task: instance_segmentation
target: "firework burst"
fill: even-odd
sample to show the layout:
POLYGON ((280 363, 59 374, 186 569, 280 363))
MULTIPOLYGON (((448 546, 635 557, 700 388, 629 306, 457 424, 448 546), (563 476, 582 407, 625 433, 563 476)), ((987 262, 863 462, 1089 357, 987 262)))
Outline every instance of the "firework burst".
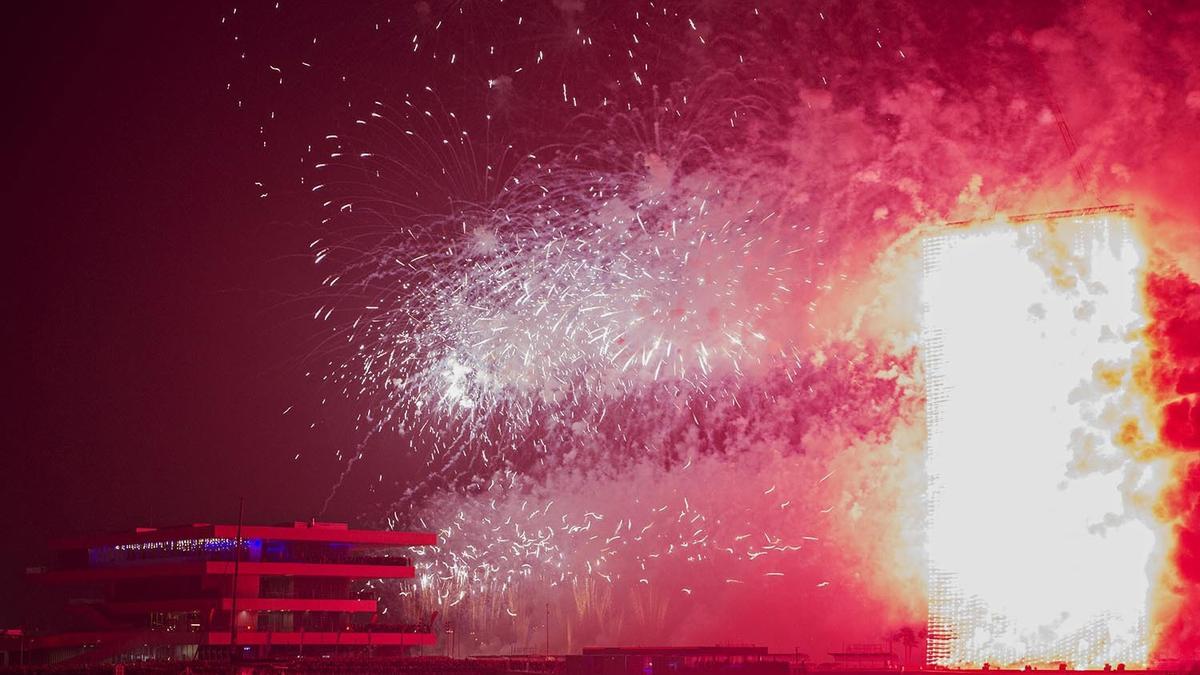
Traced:
MULTIPOLYGON (((319 183, 318 191, 335 187, 345 197, 324 202, 336 219, 381 236, 348 267, 359 306, 339 313, 352 319, 340 332, 353 351, 334 372, 348 392, 373 402, 372 428, 420 429, 432 424, 453 430, 459 442, 505 448, 505 437, 536 427, 597 426, 614 402, 734 390, 745 371, 797 360, 799 329, 767 334, 800 299, 811 303, 822 286, 811 265, 823 241, 822 233, 796 218, 784 194, 770 187, 755 188, 752 176, 722 149, 733 143, 723 129, 759 131, 767 116, 759 98, 749 94, 709 100, 718 82, 612 117, 584 143, 516 158, 508 145, 491 162, 460 126, 435 126, 445 142, 433 144, 407 126, 439 117, 410 103, 398 120, 378 110, 366 124, 381 126, 383 142, 412 140, 404 153, 350 150, 342 138, 324 170, 351 167, 355 179, 319 183), (449 195, 478 194, 480 198, 448 200, 442 216, 404 212, 405 195, 437 194, 437 187, 422 188, 415 169, 431 158, 444 167, 437 178, 449 195), (482 181, 466 179, 482 163, 482 181), (407 153, 422 161, 398 160, 407 153)), ((477 457, 484 463, 505 455, 482 447, 477 457)), ((345 272, 326 278, 327 286, 348 285, 345 272)), ((321 263, 330 251, 317 241, 316 259, 321 263)), ((333 306, 319 308, 317 318, 329 318, 333 306)))

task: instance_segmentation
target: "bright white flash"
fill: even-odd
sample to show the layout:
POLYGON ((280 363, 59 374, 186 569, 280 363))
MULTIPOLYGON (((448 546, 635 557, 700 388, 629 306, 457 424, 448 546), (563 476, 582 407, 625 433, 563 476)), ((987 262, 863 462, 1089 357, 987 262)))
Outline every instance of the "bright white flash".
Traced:
POLYGON ((466 408, 471 408, 475 405, 468 393, 467 379, 473 372, 472 368, 461 363, 455 359, 450 359, 446 367, 445 375, 446 387, 443 397, 443 401, 466 408))
POLYGON ((1147 655, 1146 605, 1149 586, 1148 569, 1155 543, 1151 527, 1128 513, 1122 485, 1138 468, 1112 440, 1117 430, 1103 428, 1119 406, 1119 387, 1096 387, 1097 372, 1129 370, 1143 318, 1139 290, 1142 256, 1129 224, 1121 215, 1111 214, 1051 223, 985 225, 932 236, 924 241, 923 335, 928 389, 928 549, 930 565, 929 663, 960 667, 1067 663, 1074 667, 1098 667, 1108 663, 1145 664, 1147 655))

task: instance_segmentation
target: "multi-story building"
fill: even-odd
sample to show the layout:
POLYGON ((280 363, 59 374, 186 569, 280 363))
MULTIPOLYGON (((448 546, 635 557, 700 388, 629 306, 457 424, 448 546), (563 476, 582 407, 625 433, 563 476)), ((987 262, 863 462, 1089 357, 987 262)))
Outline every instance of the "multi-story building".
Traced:
POLYGON ((379 614, 376 596, 363 592, 364 581, 413 578, 414 566, 405 549, 437 544, 434 533, 357 530, 340 523, 299 522, 281 526, 242 526, 232 525, 197 524, 73 538, 53 543, 54 562, 48 567, 29 569, 30 577, 46 584, 63 586, 71 591, 63 631, 28 638, 27 650, 52 663, 73 657, 96 661, 122 657, 187 659, 225 657, 233 650, 247 656, 311 655, 357 651, 385 654, 436 643, 427 619, 408 617, 409 624, 379 614))

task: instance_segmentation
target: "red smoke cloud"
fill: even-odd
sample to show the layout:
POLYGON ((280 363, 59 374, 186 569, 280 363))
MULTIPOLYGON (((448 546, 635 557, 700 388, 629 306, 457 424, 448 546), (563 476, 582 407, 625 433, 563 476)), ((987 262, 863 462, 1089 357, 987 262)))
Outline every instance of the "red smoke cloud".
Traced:
POLYGON ((1147 298, 1152 321, 1148 333, 1152 347, 1150 367, 1150 378, 1158 411, 1159 433, 1163 447, 1174 463, 1175 474, 1161 505, 1161 513, 1172 526, 1172 539, 1165 582, 1168 606, 1157 628, 1156 655, 1165 658, 1188 658, 1200 648, 1200 632, 1193 619, 1200 614, 1200 590, 1195 586, 1200 580, 1200 453, 1200 362, 1200 284, 1177 270, 1152 274, 1147 281, 1147 298))

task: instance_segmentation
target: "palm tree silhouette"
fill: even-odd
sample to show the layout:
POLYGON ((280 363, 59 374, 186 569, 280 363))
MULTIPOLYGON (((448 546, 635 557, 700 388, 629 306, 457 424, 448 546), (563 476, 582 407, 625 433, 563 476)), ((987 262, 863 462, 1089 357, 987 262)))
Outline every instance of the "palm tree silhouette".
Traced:
POLYGON ((912 626, 904 626, 887 634, 886 638, 888 642, 889 653, 892 649, 893 642, 899 642, 904 648, 904 658, 901 664, 905 667, 910 666, 912 652, 914 648, 923 642, 927 637, 927 631, 925 627, 915 628, 912 626))

